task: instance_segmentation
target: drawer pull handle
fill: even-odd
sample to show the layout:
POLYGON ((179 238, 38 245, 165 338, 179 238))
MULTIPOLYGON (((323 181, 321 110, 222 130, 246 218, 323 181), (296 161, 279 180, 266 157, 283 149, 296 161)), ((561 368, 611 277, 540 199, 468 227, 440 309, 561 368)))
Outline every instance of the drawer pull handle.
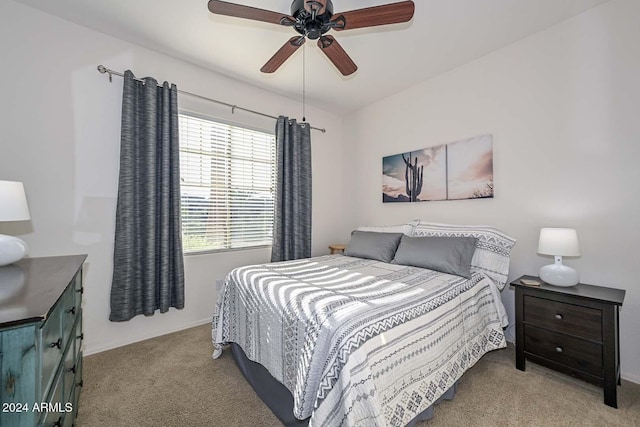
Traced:
POLYGON ((561 314, 555 314, 555 319, 560 320, 564 319, 563 318, 563 315, 561 314))
POLYGON ((69 368, 65 371, 70 372, 71 372, 75 374, 76 372, 76 365, 74 365, 70 368, 69 368))
POLYGON ((50 346, 51 348, 56 347, 59 349, 63 348, 62 347, 62 339, 60 338, 59 337, 57 341, 50 344, 50 346))
POLYGON ((78 338, 76 339, 83 340, 84 338, 84 333, 81 334, 75 337, 78 338))
POLYGON ((561 353, 563 352, 563 348, 559 346, 558 345, 555 349, 555 350, 557 353, 561 353))
POLYGON ((84 287, 80 287, 82 288, 76 290, 75 292, 82 294, 83 294, 84 290, 84 287))
POLYGON ((73 315, 77 314, 76 313, 76 309, 74 305, 73 307, 69 309, 65 312, 70 313, 73 315))
POLYGON ((78 383, 76 383, 76 386, 81 387, 83 387, 83 380, 82 380, 78 383))

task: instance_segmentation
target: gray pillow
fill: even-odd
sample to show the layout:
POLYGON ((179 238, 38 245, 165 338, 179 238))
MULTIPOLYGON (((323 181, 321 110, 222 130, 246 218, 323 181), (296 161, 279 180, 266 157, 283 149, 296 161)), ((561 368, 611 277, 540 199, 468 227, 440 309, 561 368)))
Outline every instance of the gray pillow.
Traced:
POLYGON ((357 230, 352 232, 351 240, 344 252, 344 255, 355 257, 377 260, 388 263, 392 261, 403 233, 385 233, 362 231, 357 230))
POLYGON ((476 237, 459 237, 455 236, 445 237, 437 237, 433 236, 425 237, 415 237, 403 236, 395 255, 393 262, 398 264, 414 266, 460 276, 467 278, 471 277, 470 267, 472 258, 474 254, 477 241, 476 237))

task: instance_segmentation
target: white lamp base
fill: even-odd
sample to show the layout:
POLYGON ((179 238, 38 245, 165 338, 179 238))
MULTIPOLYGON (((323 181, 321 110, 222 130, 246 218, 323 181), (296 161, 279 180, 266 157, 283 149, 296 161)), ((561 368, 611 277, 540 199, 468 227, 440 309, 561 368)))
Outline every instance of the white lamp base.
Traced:
POLYGON ((0 267, 11 264, 20 260, 27 254, 28 248, 27 244, 20 239, 13 236, 4 235, 0 234, 0 267))
POLYGON ((547 283, 555 286, 566 287, 574 286, 579 283, 579 273, 574 269, 562 264, 561 257, 557 256, 555 264, 551 264, 541 267, 539 274, 540 279, 547 283))

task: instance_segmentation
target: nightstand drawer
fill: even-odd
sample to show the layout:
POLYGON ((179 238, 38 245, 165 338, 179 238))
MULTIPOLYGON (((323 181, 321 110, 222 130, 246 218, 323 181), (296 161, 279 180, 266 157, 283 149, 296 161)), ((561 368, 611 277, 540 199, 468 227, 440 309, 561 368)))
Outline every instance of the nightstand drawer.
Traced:
POLYGON ((603 376, 602 349, 601 345, 557 333, 525 324, 525 333, 524 352, 536 355, 571 368, 594 375, 601 378, 603 376))
POLYGON ((561 332, 596 341, 602 342, 602 315, 601 311, 597 309, 564 303, 526 295, 524 297, 524 322, 530 324, 550 329, 557 332, 561 332))

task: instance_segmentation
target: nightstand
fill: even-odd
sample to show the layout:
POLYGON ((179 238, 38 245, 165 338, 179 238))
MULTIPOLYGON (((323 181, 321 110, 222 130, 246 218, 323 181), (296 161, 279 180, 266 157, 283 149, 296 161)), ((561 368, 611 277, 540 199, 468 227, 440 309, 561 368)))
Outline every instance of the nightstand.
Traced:
POLYGON ((346 248, 347 245, 341 244, 333 244, 328 246, 329 250, 330 250, 330 254, 339 254, 343 253, 346 248))
POLYGON ((525 358, 549 368, 594 384, 604 389, 604 403, 617 409, 617 392, 616 387, 620 382, 619 319, 619 308, 623 303, 625 290, 582 284, 569 287, 558 287, 546 284, 536 276, 523 276, 510 284, 515 288, 516 328, 516 368, 525 371, 525 358), (531 279, 541 282, 541 286, 528 286, 521 283, 519 279, 531 279))

